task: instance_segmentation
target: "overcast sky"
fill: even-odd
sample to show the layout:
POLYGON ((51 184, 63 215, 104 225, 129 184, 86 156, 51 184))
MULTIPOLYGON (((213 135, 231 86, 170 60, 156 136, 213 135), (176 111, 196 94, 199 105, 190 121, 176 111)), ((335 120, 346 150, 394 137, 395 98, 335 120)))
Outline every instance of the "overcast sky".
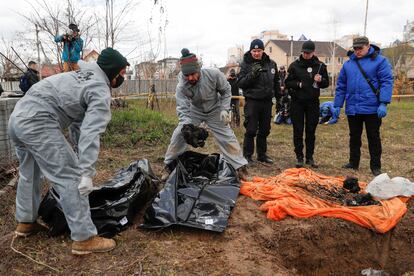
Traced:
MULTIPOLYGON (((160 53, 159 60, 165 55, 179 57, 181 48, 186 47, 197 54, 203 56, 204 64, 209 65, 215 64, 221 66, 226 62, 228 48, 237 45, 244 45, 247 51, 251 36, 258 34, 262 31, 276 29, 290 37, 292 34, 296 41, 302 33, 311 40, 331 40, 347 34, 363 33, 366 0, 300 0, 210 0, 206 1, 186 0, 157 0, 164 4, 166 12, 161 16, 161 20, 154 20, 152 24, 157 28, 163 20, 168 19, 168 24, 166 28, 166 43, 162 42, 162 46, 166 45, 166 50, 160 53)), ((414 3, 410 0, 371 0, 369 4, 368 13, 367 36, 373 41, 380 42, 384 47, 396 39, 402 39, 403 27, 408 20, 414 21, 414 3)), ((23 19, 15 14, 16 10, 22 13, 30 12, 27 3, 23 0, 12 0, 13 6, 6 0, 0 0, 0 36, 9 37, 16 31, 22 31, 26 27, 22 23, 23 19)), ((158 11, 153 9, 154 0, 141 0, 138 6, 131 15, 137 30, 141 31, 144 36, 148 27, 149 18, 159 16, 158 11)), ((96 5, 104 5, 105 0, 81 0, 82 3, 89 7, 96 5)), ((124 43, 121 48, 124 52, 133 50, 138 42, 130 41, 124 43)), ((54 0, 61 2, 63 8, 66 0, 54 0)), ((132 57, 137 53, 131 53, 132 57)))

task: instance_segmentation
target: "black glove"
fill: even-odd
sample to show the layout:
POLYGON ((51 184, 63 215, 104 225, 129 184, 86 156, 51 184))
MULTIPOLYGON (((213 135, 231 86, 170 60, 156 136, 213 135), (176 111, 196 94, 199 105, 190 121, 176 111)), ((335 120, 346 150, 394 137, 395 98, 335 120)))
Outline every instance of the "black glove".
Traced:
POLYGON ((260 72, 262 69, 262 67, 260 63, 254 63, 252 67, 252 74, 253 78, 255 78, 259 76, 260 72))

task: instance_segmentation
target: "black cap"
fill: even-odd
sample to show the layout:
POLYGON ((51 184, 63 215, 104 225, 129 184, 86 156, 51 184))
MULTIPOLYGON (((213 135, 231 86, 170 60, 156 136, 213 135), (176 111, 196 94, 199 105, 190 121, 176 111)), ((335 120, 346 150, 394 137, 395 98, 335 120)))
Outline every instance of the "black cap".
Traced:
POLYGON ((353 44, 352 46, 353 48, 358 47, 363 47, 364 45, 368 45, 369 43, 369 39, 367 37, 363 36, 358 36, 360 37, 355 37, 353 40, 353 44))
POLYGON ((125 57, 116 50, 112 48, 108 47, 102 51, 97 60, 97 63, 99 66, 105 73, 110 81, 116 77, 120 72, 125 67, 130 65, 125 57))
POLYGON ((73 31, 79 32, 80 31, 77 25, 73 23, 70 23, 68 27, 73 31))
POLYGON ((258 39, 254 39, 251 43, 250 46, 250 50, 255 49, 260 49, 264 50, 264 44, 262 40, 258 39))
POLYGON ((310 53, 315 51, 315 43, 313 41, 309 40, 307 41, 306 41, 302 44, 302 48, 301 51, 303 52, 310 53))

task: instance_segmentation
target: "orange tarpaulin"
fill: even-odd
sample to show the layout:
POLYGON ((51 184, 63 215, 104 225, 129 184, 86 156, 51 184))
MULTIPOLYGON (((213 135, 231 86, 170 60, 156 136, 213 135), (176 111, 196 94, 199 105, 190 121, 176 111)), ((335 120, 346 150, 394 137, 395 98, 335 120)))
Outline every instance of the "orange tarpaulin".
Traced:
MULTIPOLYGON (((348 206, 344 206, 316 197, 304 188, 307 184, 316 183, 327 188, 338 187, 343 187, 344 177, 332 177, 323 175, 304 168, 294 169, 287 169, 277 176, 268 178, 254 177, 251 182, 242 182, 241 193, 254 199, 267 201, 259 208, 263 211, 267 212, 267 218, 275 220, 280 220, 284 218, 288 215, 301 218, 306 218, 318 215, 326 217, 331 217, 340 218, 351 221, 366 228, 372 229, 383 234, 393 228, 407 211, 406 205, 398 198, 380 201, 381 205, 359 206, 352 207, 348 206)), ((366 183, 359 182, 361 188, 365 188, 366 183)))

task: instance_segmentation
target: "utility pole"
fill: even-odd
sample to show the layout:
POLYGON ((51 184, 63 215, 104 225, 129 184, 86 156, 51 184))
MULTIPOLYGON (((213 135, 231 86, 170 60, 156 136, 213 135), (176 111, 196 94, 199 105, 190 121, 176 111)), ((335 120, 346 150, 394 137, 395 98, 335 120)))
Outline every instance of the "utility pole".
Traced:
POLYGON ((332 71, 331 75, 332 83, 331 85, 332 89, 331 96, 333 96, 334 86, 335 88, 336 68, 335 64, 336 46, 336 41, 335 43, 336 37, 336 24, 339 22, 334 18, 333 17, 333 21, 334 35, 332 45, 332 71))
POLYGON ((40 59, 40 46, 39 33, 39 29, 37 24, 35 24, 36 32, 36 39, 37 43, 36 41, 37 47, 37 58, 39 69, 39 78, 41 81, 42 77, 41 73, 42 67, 40 59))
POLYGON ((291 36, 290 51, 290 55, 291 59, 290 57, 290 63, 294 62, 293 61, 293 36, 291 36))
POLYGON ((366 5, 365 16, 364 31, 364 36, 366 36, 367 19, 368 11, 368 0, 366 0, 366 5))

